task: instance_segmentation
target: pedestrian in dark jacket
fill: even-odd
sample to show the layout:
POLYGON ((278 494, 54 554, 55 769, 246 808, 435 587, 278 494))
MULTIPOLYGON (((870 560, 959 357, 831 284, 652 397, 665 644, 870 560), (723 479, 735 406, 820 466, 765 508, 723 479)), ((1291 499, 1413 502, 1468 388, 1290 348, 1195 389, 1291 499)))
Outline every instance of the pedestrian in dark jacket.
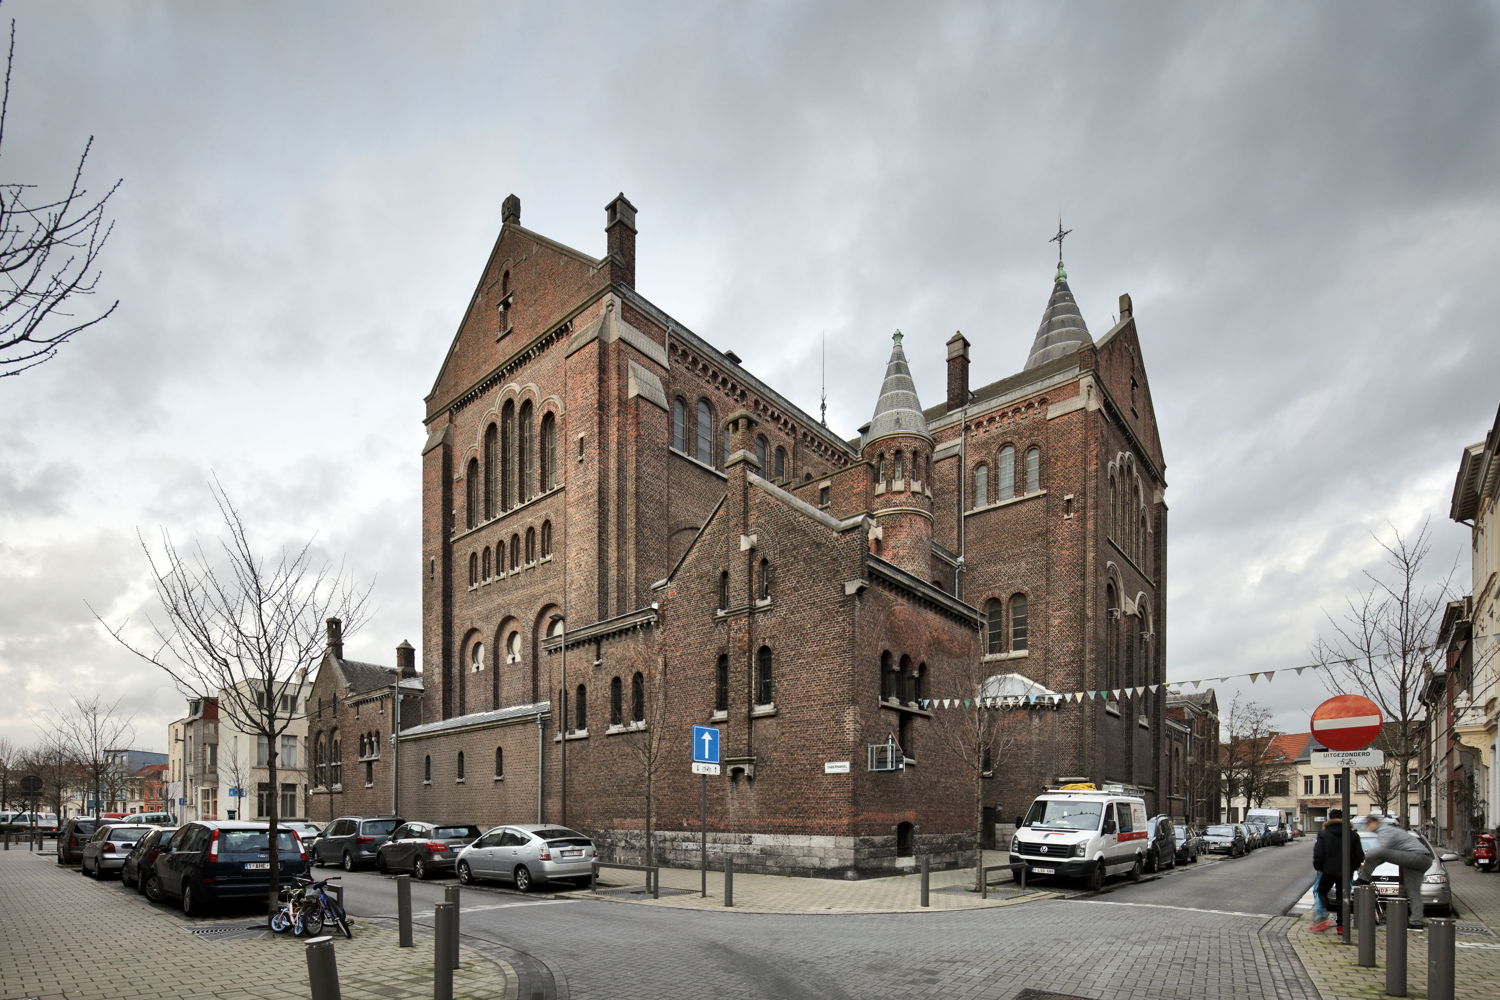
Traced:
POLYGON ((1325 931, 1331 926, 1338 925, 1338 932, 1342 933, 1342 887, 1344 873, 1342 847, 1345 835, 1350 836, 1350 865, 1356 869, 1365 859, 1360 837, 1349 833, 1340 809, 1329 809, 1327 819, 1315 842, 1313 866, 1319 872, 1318 891, 1328 917, 1310 927, 1311 931, 1325 931))

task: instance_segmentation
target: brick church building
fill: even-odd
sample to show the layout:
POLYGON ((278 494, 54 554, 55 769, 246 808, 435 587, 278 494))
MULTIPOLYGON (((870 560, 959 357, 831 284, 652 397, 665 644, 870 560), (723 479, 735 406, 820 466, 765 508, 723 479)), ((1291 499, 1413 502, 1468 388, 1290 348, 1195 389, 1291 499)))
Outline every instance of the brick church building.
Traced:
POLYGON ((1021 698, 1022 709, 975 708, 973 697, 1142 688, 1164 681, 1166 513, 1164 463, 1130 300, 1122 295, 1118 323, 1091 337, 1059 263, 1035 338, 987 332, 978 359, 986 367, 1024 361, 1016 374, 970 388, 971 344, 960 334, 946 341, 947 391, 936 406, 921 406, 905 352, 940 348, 895 334, 883 383, 868 387, 873 419, 851 440, 837 435, 635 290, 637 210, 622 194, 606 206, 606 252, 598 259, 521 226, 520 199, 505 199, 500 233, 425 404, 421 722, 401 732, 399 810, 408 817, 486 823, 547 820, 585 830, 618 859, 639 859, 650 828, 656 859, 697 861, 700 781, 706 781, 710 861, 732 851, 742 869, 854 876, 900 869, 917 853, 954 864, 1027 805, 1035 791, 1064 777, 1126 782, 1146 788, 1150 809, 1162 780, 1164 690, 1088 699, 1021 698), (704 780, 689 771, 690 726, 719 729, 724 773, 704 780), (978 712, 993 712, 994 745, 976 745, 978 712))

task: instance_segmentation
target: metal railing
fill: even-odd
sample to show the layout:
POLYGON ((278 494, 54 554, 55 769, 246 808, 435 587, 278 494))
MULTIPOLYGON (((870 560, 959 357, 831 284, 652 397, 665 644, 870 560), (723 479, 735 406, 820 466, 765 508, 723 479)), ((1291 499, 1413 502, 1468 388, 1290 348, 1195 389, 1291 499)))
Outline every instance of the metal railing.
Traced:
POLYGON ((642 872, 646 873, 646 887, 653 899, 658 899, 660 886, 658 866, 625 864, 621 863, 608 863, 595 860, 592 865, 590 887, 590 891, 597 891, 599 871, 606 868, 610 869, 642 872))

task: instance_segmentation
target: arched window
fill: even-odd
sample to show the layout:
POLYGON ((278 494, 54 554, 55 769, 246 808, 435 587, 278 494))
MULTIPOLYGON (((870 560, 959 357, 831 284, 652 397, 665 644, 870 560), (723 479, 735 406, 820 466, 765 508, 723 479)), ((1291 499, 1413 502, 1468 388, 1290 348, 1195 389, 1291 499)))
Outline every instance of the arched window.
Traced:
POLYGON ((729 660, 727 655, 720 655, 716 663, 715 674, 715 689, 714 712, 727 712, 729 705, 729 660))
POLYGON ((1111 689, 1119 687, 1118 662, 1118 642, 1120 610, 1116 591, 1112 583, 1106 585, 1105 603, 1106 613, 1106 630, 1104 647, 1105 687, 1111 689))
POLYGON ((507 655, 508 662, 513 663, 519 663, 521 660, 521 636, 519 631, 513 631, 509 633, 506 641, 507 655))
POLYGON ((1118 538, 1119 491, 1116 477, 1111 473, 1109 480, 1109 507, 1107 523, 1108 532, 1111 537, 1118 538))
POLYGON ((998 461, 997 486, 998 500, 1003 501, 1011 499, 1015 496, 1015 447, 1006 444, 1000 451, 998 461))
POLYGON ((974 476, 973 506, 977 508, 987 505, 989 501, 989 467, 982 463, 975 467, 974 476))
POLYGON ((1028 603, 1025 594, 1016 594, 1011 598, 1009 606, 1010 630, 1010 649, 1014 652, 1028 650, 1028 603))
POLYGON ((491 564, 491 550, 487 545, 483 550, 481 562, 481 579, 486 581, 490 579, 492 575, 491 564))
POLYGON ((1139 560, 1144 567, 1146 564, 1146 556, 1149 546, 1146 514, 1142 513, 1139 519, 1138 533, 1139 541, 1138 547, 1139 553, 1139 560))
POLYGON ((899 481, 905 479, 904 466, 904 452, 898 449, 894 454, 893 479, 899 481))
POLYGON ((714 422, 712 409, 706 400, 699 400, 696 409, 696 456, 698 461, 712 466, 716 464, 714 453, 714 422))
POLYGON ((766 474, 767 469, 768 451, 768 442, 764 436, 757 436, 756 441, 756 455, 759 466, 762 475, 766 474))
POLYGON ((534 494, 534 450, 535 446, 534 429, 534 410, 531 401, 527 400, 520 406, 517 439, 519 480, 518 489, 518 498, 520 502, 530 501, 534 494))
POLYGON ((469 584, 471 587, 477 585, 479 578, 479 562, 477 553, 471 553, 469 561, 469 584))
POLYGON ((510 316, 511 300, 509 292, 510 284, 510 274, 508 270, 502 273, 500 288, 500 299, 497 309, 499 315, 500 333, 504 334, 510 330, 510 316))
POLYGON ((477 459, 471 459, 468 464, 465 485, 465 523, 467 528, 472 529, 479 523, 480 511, 481 484, 479 471, 480 467, 477 459))
POLYGON ((911 700, 919 704, 927 697, 927 686, 928 668, 924 662, 919 664, 913 676, 913 696, 911 700))
POLYGON ((986 654, 998 654, 1004 652, 1004 632, 1003 609, 1002 603, 997 599, 993 598, 985 602, 983 608, 986 630, 986 654))
POLYGON ((536 562, 537 555, 536 544, 536 531, 534 527, 528 527, 525 536, 525 554, 527 564, 531 564, 536 562))
POLYGON ((681 398, 675 398, 672 404, 672 447, 680 452, 686 453, 687 447, 686 404, 681 398))
POLYGON ((611 679, 610 688, 610 726, 615 727, 621 726, 623 722, 623 692, 621 678, 617 676, 611 679))
POLYGON ((465 777, 465 755, 463 751, 459 751, 456 756, 456 769, 455 773, 457 781, 463 781, 465 777))
POLYGON ((785 478, 787 453, 784 447, 779 446, 775 449, 774 460, 774 475, 779 480, 785 478))
POLYGON ((731 433, 729 428, 726 424, 722 429, 721 438, 721 458, 720 467, 722 468, 726 465, 731 452, 731 433))
POLYGON ((553 549, 552 526, 550 520, 545 520, 542 525, 540 543, 540 554, 543 559, 550 557, 553 553, 553 549))
POLYGON ((515 427, 515 405, 513 400, 507 400, 502 408, 500 438, 499 473, 500 510, 509 510, 513 505, 515 495, 514 484, 515 473, 513 460, 516 434, 515 427))
POLYGON ((494 754, 494 778, 499 779, 504 777, 504 753, 502 747, 496 747, 494 754))
POLYGON ((635 672, 632 678, 631 693, 631 721, 641 723, 645 721, 645 703, 644 680, 642 672, 635 672))
POLYGON ((430 783, 432 778, 432 763, 430 755, 424 755, 424 782, 430 783))
POLYGON ((510 540, 509 551, 509 568, 512 572, 518 569, 520 565, 520 538, 519 534, 513 534, 510 540))
POLYGON ((1032 447, 1025 454, 1025 485, 1027 494, 1034 493, 1040 490, 1040 448, 1032 447))
POLYGON ((492 423, 485 428, 483 443, 483 458, 484 478, 483 500, 485 519, 493 518, 496 513, 496 491, 498 471, 498 431, 496 425, 492 423))
POLYGON ((575 711, 575 730, 582 731, 587 729, 587 694, 586 685, 580 684, 576 688, 575 711))
POLYGON ((766 559, 761 559, 759 566, 759 580, 758 599, 764 601, 770 599, 771 595, 772 574, 770 562, 766 559))
POLYGON ((331 785, 342 785, 342 748, 339 730, 335 729, 331 731, 330 742, 330 771, 331 785))
POLYGON ((880 696, 882 700, 889 700, 896 697, 897 691, 897 671, 892 654, 888 651, 883 651, 880 663, 880 696))
POLYGON ((727 610, 729 606, 729 573, 726 571, 722 571, 719 578, 718 595, 718 610, 727 610))
POLYGON ((544 491, 549 491, 557 487, 557 470, 556 447, 557 442, 556 419, 554 413, 548 412, 542 417, 540 433, 539 454, 540 489, 544 491))
POLYGON ((761 646, 757 653, 757 674, 756 683, 757 705, 774 705, 773 655, 769 646, 761 646))
POLYGON ((481 672, 484 668, 484 663, 483 658, 484 648, 482 642, 475 642, 470 652, 470 667, 472 672, 481 672))

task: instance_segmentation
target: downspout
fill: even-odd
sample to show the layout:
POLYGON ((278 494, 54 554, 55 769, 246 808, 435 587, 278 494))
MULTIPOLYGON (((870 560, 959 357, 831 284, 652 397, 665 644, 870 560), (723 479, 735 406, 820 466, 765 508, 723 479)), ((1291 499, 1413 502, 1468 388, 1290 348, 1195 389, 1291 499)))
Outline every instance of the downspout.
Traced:
POLYGON ((392 746, 392 782, 391 786, 392 802, 392 816, 401 817, 399 805, 399 739, 401 728, 401 683, 400 668, 398 667, 396 679, 393 688, 393 723, 392 746))
POLYGON ((538 711, 536 717, 537 739, 537 791, 536 820, 538 824, 543 823, 544 779, 543 753, 545 742, 545 730, 542 712, 538 711))

